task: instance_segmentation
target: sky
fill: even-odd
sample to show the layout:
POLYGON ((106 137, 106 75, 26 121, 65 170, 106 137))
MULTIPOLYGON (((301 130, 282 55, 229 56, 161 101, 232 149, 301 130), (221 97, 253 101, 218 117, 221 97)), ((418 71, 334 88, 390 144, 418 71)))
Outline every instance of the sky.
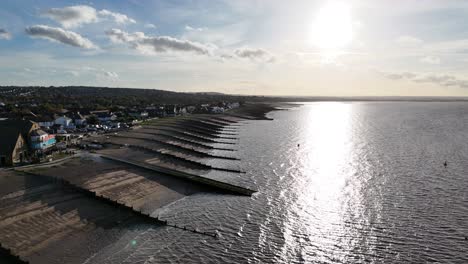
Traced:
POLYGON ((218 92, 234 94, 316 96, 468 96, 468 1, 443 0, 289 0, 127 0, 78 1, 38 0, 3 0, 0 4, 0 85, 26 85, 55 86, 78 85, 158 89, 185 92, 218 92))

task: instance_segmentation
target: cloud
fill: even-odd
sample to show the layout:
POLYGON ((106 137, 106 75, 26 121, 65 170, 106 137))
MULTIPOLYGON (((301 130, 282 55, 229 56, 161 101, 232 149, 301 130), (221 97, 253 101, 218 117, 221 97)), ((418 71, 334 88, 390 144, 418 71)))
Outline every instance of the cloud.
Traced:
POLYGON ((135 23, 137 22, 133 19, 124 14, 113 12, 104 9, 98 12, 99 15, 104 17, 108 17, 112 18, 115 22, 119 24, 135 23))
POLYGON ((198 31, 200 32, 205 30, 206 28, 197 27, 197 28, 192 27, 188 25, 186 25, 185 28, 185 30, 190 31, 198 31))
POLYGON ((273 62, 275 59, 270 53, 262 49, 242 48, 234 50, 234 54, 238 57, 241 58, 247 58, 253 60, 263 60, 269 62, 273 62))
POLYGON ((386 78, 394 80, 405 79, 411 79, 417 76, 416 74, 410 72, 396 73, 390 73, 382 72, 380 73, 386 77, 386 78))
POLYGON ((97 78, 103 78, 101 77, 112 79, 118 79, 119 77, 118 73, 117 73, 113 71, 109 71, 102 68, 98 68, 87 66, 82 66, 78 68, 73 68, 68 71, 71 74, 75 76, 87 75, 91 75, 97 78))
POLYGON ((62 8, 52 8, 46 11, 42 12, 43 16, 51 19, 61 24, 63 27, 68 28, 76 27, 82 25, 82 24, 95 23, 98 21, 97 13, 95 9, 89 6, 83 5, 76 6, 70 6, 62 8))
POLYGON ((133 48, 143 53, 161 53, 173 51, 184 52, 191 52, 203 55, 209 55, 212 48, 211 46, 202 44, 197 42, 192 42, 187 40, 183 40, 167 36, 147 36, 142 32, 128 33, 123 31, 119 29, 112 29, 105 32, 108 37, 114 42, 119 43, 127 43, 133 48))
POLYGON ((419 60, 423 63, 431 64, 435 65, 440 64, 440 59, 439 57, 431 56, 427 56, 422 58, 419 60))
POLYGON ((421 45, 423 42, 423 40, 417 38, 412 36, 410 36, 404 35, 406 36, 401 36, 399 37, 395 40, 399 45, 408 47, 412 47, 421 45))
POLYGON ((113 78, 117 78, 120 76, 115 72, 109 71, 105 71, 103 72, 106 77, 113 78))
POLYGON ((60 8, 52 8, 42 12, 42 16, 49 18, 61 24, 65 28, 72 28, 80 26, 84 24, 96 23, 100 21, 110 19, 119 24, 136 23, 134 19, 128 17, 127 15, 115 12, 110 11, 105 9, 98 11, 94 8, 90 6, 84 5, 78 5, 76 6, 71 6, 60 8))
POLYGON ((157 28, 156 25, 149 23, 148 23, 143 26, 146 28, 150 28, 154 29, 157 28))
POLYGON ((98 47, 89 40, 74 32, 65 30, 60 28, 52 27, 44 25, 35 25, 26 28, 25 31, 27 34, 33 37, 43 38, 51 41, 58 42, 68 45, 85 49, 95 49, 98 47))
POLYGON ((418 83, 428 83, 448 87, 468 88, 468 80, 459 79, 459 78, 453 75, 443 74, 436 74, 432 73, 426 74, 413 73, 409 72, 397 73, 389 73, 381 72, 385 77, 394 80, 409 80, 418 83))
POLYGON ((7 31, 4 29, 0 28, 0 39, 4 39, 9 40, 11 39, 11 34, 7 31))

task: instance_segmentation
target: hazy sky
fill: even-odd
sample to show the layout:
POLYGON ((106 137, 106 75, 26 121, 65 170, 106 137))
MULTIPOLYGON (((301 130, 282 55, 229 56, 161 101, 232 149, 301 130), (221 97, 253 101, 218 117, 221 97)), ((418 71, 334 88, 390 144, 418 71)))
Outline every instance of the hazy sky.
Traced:
POLYGON ((347 96, 354 95, 427 95, 468 96, 468 1, 430 0, 357 0, 353 1, 273 0, 222 0, 108 1, 3 0, 0 4, 0 85, 82 85, 151 88, 179 91, 211 91, 240 94, 347 96))

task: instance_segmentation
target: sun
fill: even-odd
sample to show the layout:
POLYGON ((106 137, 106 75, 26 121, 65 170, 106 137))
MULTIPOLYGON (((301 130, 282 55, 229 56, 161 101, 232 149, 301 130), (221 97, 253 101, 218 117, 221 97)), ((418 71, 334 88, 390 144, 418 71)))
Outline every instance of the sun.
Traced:
POLYGON ((310 39, 313 45, 321 49, 329 51, 337 51, 342 49, 351 43, 353 35, 351 9, 348 4, 341 2, 330 2, 323 6, 316 15, 311 27, 310 35, 310 39))

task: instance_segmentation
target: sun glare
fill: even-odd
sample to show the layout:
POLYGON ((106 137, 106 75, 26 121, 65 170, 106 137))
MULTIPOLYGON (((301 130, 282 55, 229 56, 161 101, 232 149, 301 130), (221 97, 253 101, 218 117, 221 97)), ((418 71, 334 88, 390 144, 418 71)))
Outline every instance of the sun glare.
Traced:
POLYGON ((351 9, 348 4, 340 2, 330 2, 321 8, 316 15, 312 24, 312 28, 310 38, 313 45, 319 47, 320 49, 338 51, 350 43, 352 39, 352 26, 351 9))

